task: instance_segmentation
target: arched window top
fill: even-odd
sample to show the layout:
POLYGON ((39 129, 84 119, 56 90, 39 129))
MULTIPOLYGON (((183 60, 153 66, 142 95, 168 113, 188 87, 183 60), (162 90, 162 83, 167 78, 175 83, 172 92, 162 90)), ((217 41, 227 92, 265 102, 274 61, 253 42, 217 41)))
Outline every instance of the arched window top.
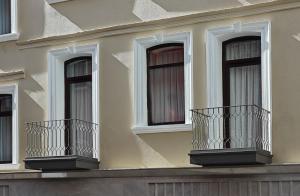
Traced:
POLYGON ((160 66, 178 63, 183 63, 184 61, 184 44, 182 43, 166 43, 168 44, 163 44, 157 45, 147 49, 148 62, 148 66, 160 66))
POLYGON ((261 55, 261 40, 260 36, 242 36, 244 37, 239 37, 228 40, 223 42, 223 49, 225 53, 225 55, 223 55, 223 57, 225 61, 232 60, 244 59, 260 57, 261 55))
POLYGON ((83 76, 91 75, 92 73, 92 57, 88 56, 81 56, 83 57, 78 57, 70 59, 65 62, 66 76, 68 78, 83 76))

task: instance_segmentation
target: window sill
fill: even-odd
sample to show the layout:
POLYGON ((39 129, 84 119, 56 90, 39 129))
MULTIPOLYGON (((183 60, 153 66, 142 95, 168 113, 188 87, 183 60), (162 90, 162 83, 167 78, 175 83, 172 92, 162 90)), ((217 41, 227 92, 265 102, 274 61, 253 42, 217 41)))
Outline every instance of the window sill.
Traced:
POLYGON ((174 125, 166 125, 148 126, 136 126, 132 128, 132 130, 136 135, 141 134, 158 133, 162 133, 175 132, 179 132, 192 131, 192 125, 190 124, 176 124, 174 125))
POLYGON ((19 170, 20 168, 20 164, 0 164, 0 170, 19 170))
POLYGON ((14 41, 19 39, 19 33, 11 33, 9 34, 4 34, 0 35, 0 42, 14 41))
POLYGON ((50 4, 61 3, 62 2, 69 1, 71 0, 45 0, 50 4))

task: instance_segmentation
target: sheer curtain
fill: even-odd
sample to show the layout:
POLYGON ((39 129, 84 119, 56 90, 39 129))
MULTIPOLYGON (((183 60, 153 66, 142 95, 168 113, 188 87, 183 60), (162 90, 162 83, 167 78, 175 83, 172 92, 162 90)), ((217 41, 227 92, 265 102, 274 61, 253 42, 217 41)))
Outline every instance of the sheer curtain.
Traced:
POLYGON ((4 95, 6 96, 1 95, 0 98, 0 163, 11 163, 12 161, 12 96, 10 95, 4 95))
POLYGON ((0 0, 0 34, 6 34, 11 33, 11 4, 11 0, 0 0))
MULTIPOLYGON (((254 105, 261 106, 262 99, 261 96, 262 89, 261 88, 261 68, 260 64, 253 65, 239 66, 234 67, 230 67, 229 71, 230 77, 230 106, 242 106, 240 107, 235 107, 230 109, 230 133, 231 147, 235 148, 254 147, 256 145, 255 141, 259 133, 259 122, 257 118, 253 115, 253 107, 248 105, 254 105)), ((236 42, 227 45, 226 50, 226 56, 227 60, 245 59, 246 58, 260 57, 260 40, 252 40, 250 41, 236 42)))
POLYGON ((180 123, 184 122, 185 118, 185 114, 184 81, 184 57, 183 46, 168 46, 170 47, 159 48, 151 51, 149 56, 148 71, 148 100, 152 104, 148 104, 149 108, 148 109, 151 121, 154 124, 159 124, 180 123))
POLYGON ((92 70, 92 66, 91 59, 85 59, 81 60, 77 60, 67 65, 67 80, 70 79, 69 86, 69 100, 67 100, 69 105, 70 111, 69 115, 71 119, 78 119, 79 121, 71 125, 72 130, 71 139, 72 144, 76 150, 74 153, 81 156, 92 157, 93 137, 93 133, 89 132, 92 121, 92 82, 91 78, 92 70), (88 122, 82 122, 86 120, 88 122))

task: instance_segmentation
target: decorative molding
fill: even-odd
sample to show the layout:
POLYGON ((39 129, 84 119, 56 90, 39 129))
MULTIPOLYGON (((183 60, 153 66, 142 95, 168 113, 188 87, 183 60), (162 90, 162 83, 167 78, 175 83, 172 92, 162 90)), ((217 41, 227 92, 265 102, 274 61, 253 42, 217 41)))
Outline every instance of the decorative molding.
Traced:
POLYGON ((66 35, 60 35, 48 37, 39 38, 28 40, 18 41, 17 45, 22 49, 40 47, 55 45, 73 42, 75 38, 77 42, 78 41, 84 41, 102 38, 103 37, 115 36, 124 34, 141 32, 165 29, 206 22, 236 18, 268 13, 285 10, 294 9, 300 8, 300 4, 299 0, 278 0, 269 2, 234 8, 199 13, 176 17, 156 20, 144 22, 138 22, 96 29, 84 31, 66 35))
POLYGON ((148 126, 147 97, 147 68, 146 53, 146 49, 151 47, 157 45, 165 43, 184 43, 184 66, 185 88, 185 120, 186 124, 190 124, 191 118, 190 111, 192 104, 192 57, 191 59, 192 52, 191 37, 192 37, 190 32, 181 32, 183 33, 167 34, 158 34, 151 37, 142 38, 134 40, 134 104, 134 122, 135 132, 139 132, 142 133, 141 128, 148 126))
MULTIPOLYGON (((49 89, 48 94, 49 106, 48 104, 49 112, 49 120, 55 120, 64 119, 64 101, 60 101, 64 99, 64 62, 69 59, 81 56, 85 56, 89 55, 92 56, 92 88, 93 122, 99 124, 100 114, 100 91, 99 93, 100 86, 99 75, 100 71, 99 58, 99 44, 91 44, 89 45, 85 45, 75 46, 73 45, 69 47, 57 49, 52 50, 48 52, 48 73, 49 89)), ((99 142, 99 133, 97 133, 95 137, 96 137, 96 142, 95 146, 98 157, 95 157, 99 159, 100 155, 99 142)))
POLYGON ((11 94, 12 96, 12 163, 10 164, 5 164, 1 165, 0 163, 0 169, 19 169, 15 167, 17 167, 19 163, 19 124, 18 111, 19 107, 18 92, 18 84, 16 83, 12 83, 10 84, 6 84, 0 85, 0 94, 11 94))
POLYGON ((13 81, 23 79, 25 78, 25 74, 24 70, 20 70, 16 71, 6 72, 0 73, 0 82, 11 81, 13 81))

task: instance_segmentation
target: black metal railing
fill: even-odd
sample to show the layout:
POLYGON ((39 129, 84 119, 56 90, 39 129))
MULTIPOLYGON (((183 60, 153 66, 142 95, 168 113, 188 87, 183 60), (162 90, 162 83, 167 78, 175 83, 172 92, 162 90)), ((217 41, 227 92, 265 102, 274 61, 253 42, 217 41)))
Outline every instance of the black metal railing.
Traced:
POLYGON ((63 156, 72 155, 85 156, 83 157, 95 158, 97 157, 96 144, 96 140, 98 132, 98 125, 94 123, 76 119, 67 119, 63 120, 58 120, 35 122, 26 123, 27 145, 26 152, 27 158, 38 157, 63 156))
POLYGON ((244 148, 254 148, 269 151, 271 150, 270 131, 270 112, 256 105, 241 105, 239 106, 231 106, 197 109, 192 109, 193 138, 192 142, 194 150, 227 149, 244 148))

